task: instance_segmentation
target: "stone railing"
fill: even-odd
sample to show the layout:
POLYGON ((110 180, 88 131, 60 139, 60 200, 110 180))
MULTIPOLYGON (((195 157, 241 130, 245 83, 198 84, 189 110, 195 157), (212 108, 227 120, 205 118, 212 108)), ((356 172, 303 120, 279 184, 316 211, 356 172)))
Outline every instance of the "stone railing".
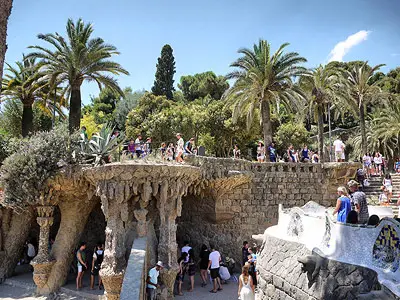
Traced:
POLYGON ((145 299, 146 279, 146 273, 148 261, 147 260, 147 237, 142 237, 134 240, 130 254, 122 286, 120 297, 121 300, 140 300, 145 299))

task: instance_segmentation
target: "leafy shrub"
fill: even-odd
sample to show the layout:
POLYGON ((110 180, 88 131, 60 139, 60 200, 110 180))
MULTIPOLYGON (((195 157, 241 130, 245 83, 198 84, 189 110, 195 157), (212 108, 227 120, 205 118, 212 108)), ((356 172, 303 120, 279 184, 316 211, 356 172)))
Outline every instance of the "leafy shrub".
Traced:
POLYGON ((49 132, 41 132, 29 138, 22 140, 14 145, 16 152, 5 159, 0 169, 0 185, 5 191, 4 203, 8 206, 16 208, 22 208, 27 205, 31 205, 37 203, 41 191, 46 185, 46 181, 53 176, 65 165, 69 163, 73 163, 71 154, 78 149, 78 135, 69 136, 66 126, 60 126, 49 132))

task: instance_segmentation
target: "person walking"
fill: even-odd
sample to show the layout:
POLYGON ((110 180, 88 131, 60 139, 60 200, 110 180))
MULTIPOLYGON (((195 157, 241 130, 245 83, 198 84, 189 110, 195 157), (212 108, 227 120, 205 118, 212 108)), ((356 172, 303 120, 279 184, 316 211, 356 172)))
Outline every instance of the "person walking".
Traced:
POLYGON ((359 191, 359 184, 356 180, 351 180, 348 182, 348 186, 351 192, 351 199, 354 204, 355 208, 358 214, 358 220, 359 224, 367 224, 369 218, 369 214, 367 201, 365 193, 361 191, 359 191))
POLYGON ((375 175, 382 176, 382 163, 383 163, 381 154, 378 152, 376 152, 375 155, 374 159, 375 169, 375 175))
POLYGON ((147 300, 155 300, 156 298, 156 289, 160 287, 158 283, 158 279, 160 270, 163 269, 163 263, 159 260, 156 265, 156 266, 149 270, 149 271, 146 282, 147 284, 146 292, 147 294, 147 300))
POLYGON ((194 279, 196 268, 195 258, 193 249, 191 248, 188 252, 189 259, 187 264, 188 268, 188 274, 190 282, 190 287, 188 291, 191 292, 193 292, 194 288, 194 279))
POLYGON ((273 142, 268 146, 268 150, 270 162, 275 162, 277 161, 276 152, 275 146, 273 142))
POLYGON ((82 280, 84 273, 87 269, 86 258, 86 251, 85 253, 86 246, 86 242, 82 242, 79 244, 79 248, 77 252, 76 253, 77 262, 78 272, 76 279, 76 288, 78 291, 81 287, 82 289, 82 280))
POLYGON ((347 216, 351 210, 351 201, 348 195, 346 188, 342 186, 339 186, 337 190, 337 194, 339 195, 336 206, 333 212, 334 216, 337 212, 337 222, 344 223, 346 223, 347 216))
POLYGON ((202 282, 201 286, 204 287, 207 285, 208 274, 207 270, 208 268, 209 256, 210 252, 205 244, 203 244, 201 248, 200 255, 200 265, 199 263, 200 270, 200 274, 202 281, 202 282))
POLYGON ((257 153, 257 161, 261 163, 262 162, 264 162, 265 158, 265 150, 264 143, 261 141, 258 142, 257 153))
POLYGON ((94 289, 95 277, 98 276, 99 278, 98 288, 101 289, 102 285, 102 280, 99 274, 99 273, 104 256, 104 252, 102 243, 98 243, 93 254, 92 265, 91 272, 91 276, 90 289, 92 290, 94 289))
POLYGON ((249 250, 248 252, 249 245, 250 244, 246 241, 243 242, 242 253, 242 265, 243 267, 248 260, 249 250))
POLYGON ((336 162, 340 162, 344 161, 344 151, 345 145, 338 137, 333 143, 333 144, 335 151, 335 156, 336 162))
POLYGON ((183 296, 182 289, 182 285, 184 280, 184 276, 186 271, 185 260, 187 259, 188 255, 188 253, 186 252, 182 252, 180 258, 179 256, 178 263, 179 269, 178 273, 176 277, 176 280, 178 288, 178 294, 179 296, 183 296))
POLYGON ((213 281, 213 289, 209 292, 213 293, 217 293, 217 291, 219 291, 223 290, 222 287, 219 272, 221 257, 220 253, 215 248, 215 246, 211 245, 211 252, 209 256, 209 260, 208 269, 210 270, 210 274, 213 281))
POLYGON ((390 203, 393 193, 393 189, 391 176, 388 172, 388 174, 386 174, 384 179, 383 182, 384 189, 387 191, 388 195, 388 202, 390 203))
POLYGON ((189 244, 189 241, 184 241, 184 248, 183 246, 181 250, 181 254, 183 253, 187 253, 188 255, 185 260, 184 263, 187 263, 189 260, 190 255, 189 252, 192 248, 189 244))
POLYGON ((183 156, 184 148, 184 141, 180 133, 177 133, 176 136, 177 140, 178 139, 177 143, 176 152, 176 162, 181 163, 183 163, 182 154, 183 156))
POLYGON ((254 286, 252 278, 249 274, 249 269, 248 265, 246 265, 242 267, 242 273, 239 278, 238 297, 241 300, 253 300, 255 299, 254 290, 254 286))

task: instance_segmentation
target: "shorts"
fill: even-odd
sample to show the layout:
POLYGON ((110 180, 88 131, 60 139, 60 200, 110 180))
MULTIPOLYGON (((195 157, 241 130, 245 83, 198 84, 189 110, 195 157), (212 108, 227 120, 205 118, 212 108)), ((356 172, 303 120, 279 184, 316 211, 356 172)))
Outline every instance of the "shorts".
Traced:
POLYGON ((184 280, 184 274, 177 274, 176 279, 176 281, 181 282, 185 281, 184 280))
POLYGON ((78 273, 86 271, 86 267, 81 265, 78 265, 78 273))
POLYGON ((196 269, 194 268, 189 268, 188 271, 188 275, 190 276, 194 276, 195 274, 196 269))
POLYGON ((391 186, 385 186, 385 189, 390 193, 392 193, 393 189, 394 188, 390 185, 391 186))
POLYGON ((219 269, 221 268, 217 267, 219 268, 210 269, 210 274, 212 279, 215 279, 220 278, 219 269))
POLYGON ((335 151, 335 156, 336 160, 339 160, 340 159, 341 161, 342 157, 342 151, 335 151))
POLYGON ((270 156, 270 162, 276 162, 276 157, 272 156, 270 156))
POLYGON ((265 156, 261 155, 256 157, 258 158, 256 159, 259 159, 264 160, 265 158, 265 156))

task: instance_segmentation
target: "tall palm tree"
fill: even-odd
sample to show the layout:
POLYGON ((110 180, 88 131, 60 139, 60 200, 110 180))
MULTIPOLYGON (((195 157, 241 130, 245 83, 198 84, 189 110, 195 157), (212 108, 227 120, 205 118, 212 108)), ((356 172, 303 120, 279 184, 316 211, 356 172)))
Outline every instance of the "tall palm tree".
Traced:
POLYGON ((341 81, 342 76, 339 70, 335 68, 320 65, 316 68, 311 70, 311 74, 300 77, 299 85, 307 94, 309 102, 308 107, 310 111, 310 115, 318 122, 318 150, 321 161, 324 162, 324 143, 323 139, 324 127, 324 114, 327 106, 334 102, 335 98, 340 97, 342 93, 342 89, 343 85, 341 81))
POLYGON ((380 64, 373 67, 372 68, 368 66, 368 62, 364 62, 361 66, 355 66, 350 70, 344 71, 344 75, 347 79, 347 90, 348 96, 344 102, 345 108, 350 110, 354 115, 359 117, 360 122, 361 140, 361 145, 362 153, 367 153, 367 145, 366 122, 365 118, 366 112, 366 105, 379 99, 384 101, 386 97, 381 91, 378 85, 379 81, 372 82, 371 78, 373 77, 374 73, 380 69, 385 64, 380 64))
POLYGON ((116 80, 106 73, 117 75, 122 73, 128 75, 129 73, 117 63, 107 59, 114 55, 119 53, 114 45, 107 44, 100 38, 91 38, 93 31, 91 23, 85 24, 80 18, 75 24, 70 18, 66 25, 67 36, 67 40, 57 33, 53 34, 39 34, 38 38, 45 41, 51 45, 54 49, 50 49, 40 46, 31 46, 30 48, 38 50, 37 52, 33 52, 28 56, 39 58, 43 66, 43 71, 50 76, 52 82, 56 81, 67 84, 67 93, 70 97, 69 126, 70 133, 80 128, 81 110, 82 101, 81 98, 81 86, 84 81, 93 81, 97 83, 100 89, 107 87, 123 95, 123 92, 118 85, 116 80))
POLYGON ((307 69, 299 65, 307 60, 294 52, 284 53, 285 48, 289 45, 288 43, 282 44, 276 52, 272 54, 270 50, 270 44, 264 40, 260 40, 258 44, 254 44, 253 49, 242 48, 237 51, 243 55, 230 65, 237 69, 227 75, 227 79, 236 79, 235 83, 224 95, 228 104, 234 104, 233 119, 235 122, 242 113, 247 112, 247 126, 250 127, 253 121, 255 110, 259 108, 261 112, 261 121, 265 145, 269 145, 272 141, 271 112, 271 105, 282 103, 288 107, 292 107, 300 102, 305 100, 305 96, 302 92, 293 82, 293 77, 307 74, 307 69))
POLYGON ((34 58, 27 59, 24 55, 22 62, 16 62, 16 67, 6 64, 7 66, 6 73, 2 82, 2 92, 0 96, 0 102, 7 100, 17 100, 21 101, 23 105, 22 122, 22 136, 25 137, 33 130, 33 105, 35 101, 46 101, 47 98, 46 89, 47 82, 42 77, 39 71, 39 67, 34 58))
POLYGON ((5 55, 7 48, 6 40, 7 34, 7 27, 8 19, 11 13, 12 5, 12 0, 0 0, 0 81, 2 80, 3 70, 5 55))

